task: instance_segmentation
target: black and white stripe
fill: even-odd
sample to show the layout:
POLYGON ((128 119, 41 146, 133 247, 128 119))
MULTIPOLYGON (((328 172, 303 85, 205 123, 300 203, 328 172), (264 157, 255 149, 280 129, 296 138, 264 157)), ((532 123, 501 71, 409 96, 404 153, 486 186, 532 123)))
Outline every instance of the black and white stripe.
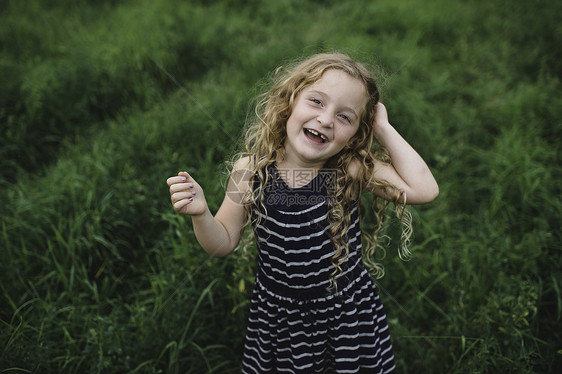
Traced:
POLYGON ((266 211, 253 212, 255 222, 254 229, 257 237, 259 266, 251 302, 243 360, 243 373, 392 373, 395 368, 389 332, 385 314, 374 283, 361 262, 361 243, 358 208, 351 211, 352 224, 347 233, 350 256, 342 265, 343 272, 337 279, 337 290, 327 291, 333 267, 331 261, 334 250, 327 228, 327 203, 308 198, 319 193, 326 195, 325 187, 318 191, 313 182, 299 189, 291 189, 282 180, 273 166, 270 171, 271 180, 268 184, 264 198, 266 211), (267 199, 271 194, 288 194, 281 199, 267 199), (302 203, 307 201, 315 202, 310 204, 302 203))

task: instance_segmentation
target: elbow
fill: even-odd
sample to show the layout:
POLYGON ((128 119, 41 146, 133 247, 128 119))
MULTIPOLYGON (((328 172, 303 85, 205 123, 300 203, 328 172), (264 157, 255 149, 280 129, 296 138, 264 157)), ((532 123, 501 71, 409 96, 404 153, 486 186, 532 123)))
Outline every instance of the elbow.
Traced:
POLYGON ((438 197, 439 193, 439 185, 435 182, 430 185, 426 185, 423 189, 419 190, 419 188, 416 193, 414 193, 407 195, 406 203, 413 205, 419 205, 428 203, 434 200, 438 197))
POLYGON ((438 197, 440 191, 439 190, 439 186, 435 180, 434 178, 432 185, 428 188, 427 195, 427 202, 430 202, 434 200, 438 197))
POLYGON ((229 248, 222 247, 218 248, 208 249, 204 248, 208 255, 209 255, 214 258, 223 258, 229 255, 234 249, 235 248, 229 248))
POLYGON ((439 187, 436 182, 435 185, 433 189, 432 189, 430 194, 430 198, 428 202, 435 200, 438 196, 440 191, 439 192, 439 187))
POLYGON ((223 258, 227 257, 230 252, 220 252, 218 253, 209 253, 211 257, 216 258, 223 258))
POLYGON ((438 197, 440 190, 439 191, 439 186, 435 178, 430 173, 429 178, 426 178, 426 181, 424 191, 424 203, 428 203, 434 200, 438 197))
POLYGON ((238 244, 238 241, 227 240, 220 243, 205 243, 205 245, 202 245, 203 248, 208 255, 214 258, 223 258, 227 256, 234 251, 238 244))

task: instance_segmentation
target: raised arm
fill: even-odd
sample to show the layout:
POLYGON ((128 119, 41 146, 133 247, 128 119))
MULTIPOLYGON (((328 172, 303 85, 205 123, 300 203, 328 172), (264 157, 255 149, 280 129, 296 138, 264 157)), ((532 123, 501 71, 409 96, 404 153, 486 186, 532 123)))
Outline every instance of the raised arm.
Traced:
POLYGON ((245 222, 245 210, 242 204, 242 197, 249 187, 247 167, 247 160, 243 159, 236 163, 229 179, 226 195, 221 206, 215 216, 210 212, 201 186, 186 172, 180 172, 177 176, 168 178, 167 182, 170 188, 171 200, 176 212, 192 216, 192 221, 195 234, 199 243, 208 254, 215 257, 223 257, 229 254, 235 249, 239 242, 245 222))
MULTIPOLYGON (((384 180, 396 186, 396 188, 405 192, 407 204, 421 204, 429 202, 433 200, 438 196, 439 188, 437 183, 431 172, 426 164, 419 154, 408 144, 389 122, 386 108, 382 103, 378 103, 374 127, 375 135, 380 144, 388 150, 391 160, 391 164, 380 162, 376 163, 371 179, 384 180)), ((387 199, 391 198, 392 194, 376 187, 371 183, 370 185, 373 192, 382 197, 387 199)))

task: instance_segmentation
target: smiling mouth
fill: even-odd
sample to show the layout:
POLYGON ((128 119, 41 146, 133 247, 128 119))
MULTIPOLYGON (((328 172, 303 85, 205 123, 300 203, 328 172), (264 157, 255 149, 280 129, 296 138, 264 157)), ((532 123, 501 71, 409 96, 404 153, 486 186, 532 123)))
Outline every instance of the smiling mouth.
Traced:
POLYGON ((311 140, 316 143, 320 143, 323 144, 327 142, 328 141, 327 137, 323 134, 315 130, 311 129, 304 128, 305 135, 311 140))

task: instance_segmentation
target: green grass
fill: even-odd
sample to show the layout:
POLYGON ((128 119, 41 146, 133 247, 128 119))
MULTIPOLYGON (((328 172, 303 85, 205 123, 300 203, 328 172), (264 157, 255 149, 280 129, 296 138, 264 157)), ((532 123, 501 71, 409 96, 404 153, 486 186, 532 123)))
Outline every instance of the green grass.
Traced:
POLYGON ((188 218, 176 215, 170 207, 165 178, 186 169, 202 184, 213 212, 223 200, 224 161, 237 149, 239 136, 251 101, 273 69, 281 63, 319 51, 339 50, 378 67, 383 96, 393 124, 426 159, 440 184, 441 194, 434 203, 412 209, 415 219, 414 258, 406 263, 396 257, 396 236, 382 261, 387 275, 378 281, 390 326, 400 373, 517 373, 558 372, 562 367, 562 339, 559 327, 562 314, 561 161, 558 151, 562 137, 561 53, 562 29, 557 18, 562 6, 552 1, 381 1, 364 3, 357 1, 171 1, 37 2, 7 1, 2 7, 0 69, 3 79, 0 94, 0 373, 238 373, 256 259, 238 252, 225 259, 210 259, 197 243, 188 218))

